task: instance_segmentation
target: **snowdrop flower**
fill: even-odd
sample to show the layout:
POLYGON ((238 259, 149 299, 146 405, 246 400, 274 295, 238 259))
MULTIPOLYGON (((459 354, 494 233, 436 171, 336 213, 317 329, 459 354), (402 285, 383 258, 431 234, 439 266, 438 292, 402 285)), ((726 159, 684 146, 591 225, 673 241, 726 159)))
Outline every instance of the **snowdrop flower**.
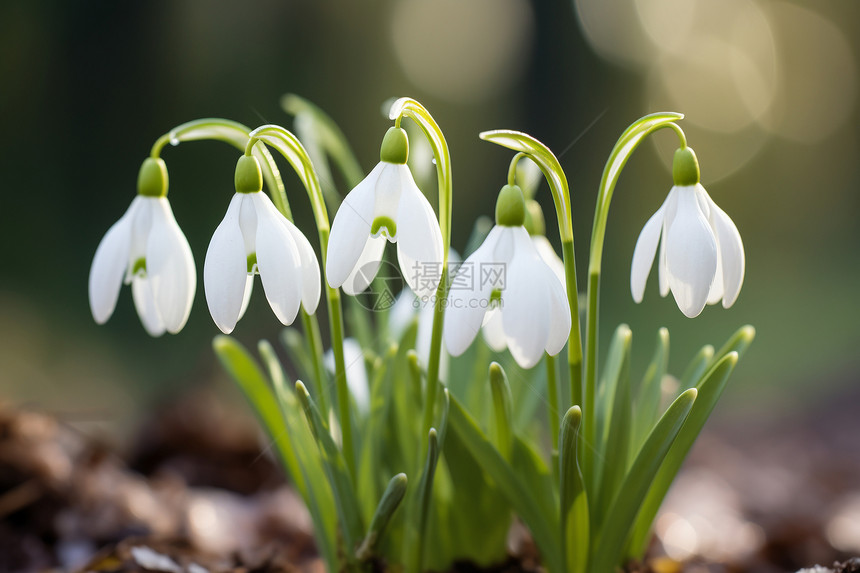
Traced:
POLYGON ((239 159, 235 176, 236 193, 229 204, 225 217, 215 231, 208 247, 204 264, 204 286, 207 303, 214 322, 225 334, 229 334, 244 313, 250 299, 255 273, 260 275, 266 297, 276 317, 286 326, 293 322, 301 305, 309 313, 314 313, 320 300, 321 286, 319 266, 310 243, 297 227, 280 213, 266 194, 262 192, 262 176, 258 160, 252 156, 244 156, 239 159))
POLYGON ((411 289, 421 297, 434 294, 440 280, 443 257, 443 245, 441 233, 433 208, 417 186, 406 163, 408 155, 408 140, 404 129, 392 127, 386 134, 381 147, 380 162, 363 181, 346 196, 333 221, 327 252, 326 275, 329 284, 334 288, 341 287, 348 294, 353 295, 363 292, 374 278, 379 268, 386 239, 397 244, 397 254, 401 272, 411 289))
POLYGON ((738 230, 728 215, 715 204, 699 181, 699 167, 693 149, 686 147, 675 151, 673 170, 674 185, 660 209, 648 220, 641 232, 634 250, 631 273, 631 288, 633 299, 638 303, 642 300, 646 283, 659 241, 658 275, 661 297, 671 291, 681 311, 689 318, 699 315, 706 304, 714 304, 722 300, 723 308, 729 308, 737 298, 744 278, 745 260, 743 245, 738 230))
MULTIPOLYGON (((535 200, 526 199, 526 210, 525 227, 529 234, 532 242, 539 255, 556 277, 563 288, 566 283, 564 264, 549 241, 544 234, 545 228, 542 210, 535 200)), ((501 311, 497 306, 490 309, 484 319, 482 333, 484 340, 494 352, 502 352, 507 347, 501 315, 501 311)))
POLYGON ((570 313, 564 288, 548 265, 542 259, 524 226, 524 203, 521 190, 515 186, 505 186, 500 193, 496 208, 496 224, 483 243, 461 266, 452 280, 444 329, 444 340, 450 353, 455 356, 462 354, 472 342, 485 321, 498 321, 499 326, 492 326, 488 331, 492 341, 500 346, 502 340, 520 366, 530 368, 537 364, 544 352, 554 355, 560 352, 568 338, 571 326, 570 313))
POLYGON ((188 242, 176 222, 167 198, 168 180, 166 167, 160 158, 147 158, 141 168, 138 181, 138 193, 124 215, 109 229, 96 250, 89 276, 89 302, 94 319, 99 324, 105 323, 113 313, 122 283, 131 284, 135 307, 146 331, 156 337, 167 331, 174 334, 182 329, 189 316, 196 288, 196 273, 192 254, 188 242))

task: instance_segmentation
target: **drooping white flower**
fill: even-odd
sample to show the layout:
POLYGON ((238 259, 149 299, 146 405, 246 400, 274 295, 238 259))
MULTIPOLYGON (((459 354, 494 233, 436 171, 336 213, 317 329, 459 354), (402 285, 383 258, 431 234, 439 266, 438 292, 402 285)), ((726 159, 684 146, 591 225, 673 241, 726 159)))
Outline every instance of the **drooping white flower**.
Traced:
POLYGON ((637 303, 642 301, 646 282, 659 244, 658 275, 661 296, 665 296, 671 291, 681 311, 689 318, 698 316, 707 304, 715 304, 721 300, 724 308, 728 308, 736 301, 743 282, 745 270, 745 257, 741 237, 735 225, 725 212, 716 205, 698 181, 698 164, 692 167, 695 156, 689 148, 684 148, 689 152, 675 157, 675 184, 661 207, 648 221, 641 232, 634 250, 631 272, 631 290, 633 298, 637 303))
POLYGON ((407 165, 408 147, 405 132, 399 128, 391 128, 383 141, 380 163, 346 196, 333 221, 327 250, 326 275, 328 283, 334 288, 341 287, 347 294, 354 295, 364 291, 377 274, 386 240, 397 244, 398 263, 404 278, 412 290, 421 297, 434 294, 440 280, 443 257, 443 244, 439 224, 431 205, 417 186, 407 165))
POLYGON ((506 186, 500 194, 496 218, 497 222, 483 243, 459 268, 452 278, 444 327, 444 339, 449 352, 454 356, 462 354, 472 342, 485 321, 497 320, 502 328, 490 327, 490 336, 503 333, 504 343, 520 366, 531 369, 545 353, 555 355, 562 349, 568 338, 571 326, 570 312, 564 288, 549 266, 544 262, 522 224, 523 218, 521 207, 515 216, 509 216, 511 210, 499 209, 503 202, 517 204, 522 202, 522 194, 518 187, 506 186), (500 211, 509 213, 500 218, 500 211))
POLYGON ((188 242, 177 224, 166 196, 167 188, 167 172, 161 159, 147 159, 141 169, 139 192, 124 215, 109 229, 97 248, 90 271, 88 288, 91 311, 96 322, 103 325, 114 311, 122 283, 131 284, 135 307, 147 332, 153 336, 159 336, 166 331, 175 334, 183 328, 189 316, 196 288, 196 272, 192 254, 188 242))
MULTIPOLYGON (((482 335, 488 346, 495 352, 501 352, 507 347, 500 309, 495 307, 489 310, 485 316, 482 328, 482 335)), ((564 264, 547 238, 543 235, 531 235, 531 240, 539 255, 556 277, 564 289, 565 277, 564 264)))
POLYGON ((266 194, 262 192, 262 178, 259 174, 259 164, 254 157, 243 156, 237 167, 237 192, 231 200, 224 218, 215 231, 209 245, 204 264, 204 289, 211 316, 218 327, 227 335, 231 332, 247 307, 251 294, 254 274, 260 275, 266 297, 276 317, 285 325, 292 324, 301 305, 308 313, 315 313, 321 294, 320 269, 311 245, 298 228, 280 213, 266 194), (241 183, 240 170, 247 170, 250 183, 241 183))

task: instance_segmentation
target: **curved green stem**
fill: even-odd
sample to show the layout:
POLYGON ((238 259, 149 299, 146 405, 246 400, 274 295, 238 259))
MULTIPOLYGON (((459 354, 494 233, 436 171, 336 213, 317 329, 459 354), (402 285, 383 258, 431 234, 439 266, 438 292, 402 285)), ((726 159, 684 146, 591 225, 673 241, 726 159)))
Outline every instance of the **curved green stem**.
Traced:
MULTIPOLYGON (((665 112, 647 115, 630 125, 620 136, 607 161, 601 180, 597 200, 590 248, 587 299, 585 376, 585 403, 586 421, 584 429, 584 437, 586 444, 594 445, 597 434, 597 423, 595 417, 597 363, 598 355, 599 291, 603 249, 609 208, 615 187, 624 166, 633 152, 648 135, 662 128, 672 128, 678 136, 682 147, 686 147, 686 139, 680 127, 673 122, 683 119, 682 113, 665 112)), ((587 446, 584 450, 585 466, 593 469, 593 449, 587 446)), ((590 479, 588 471, 585 479, 590 479)))
MULTIPOLYGON (((168 143, 175 146, 182 142, 208 140, 223 141, 242 151, 248 147, 250 128, 238 122, 219 118, 205 118, 187 122, 179 125, 157 139, 152 148, 150 154, 151 158, 158 158, 162 150, 168 143)), ((263 145, 253 146, 253 155, 259 160, 264 178, 271 197, 276 206, 288 219, 292 219, 291 211, 279 169, 270 152, 263 145)))
POLYGON ((436 163, 437 170, 439 223, 443 240, 443 260, 440 280, 436 295, 429 361, 427 368, 427 393, 424 414, 422 435, 427 433, 432 426, 439 374, 444 316, 448 285, 448 254, 450 249, 451 233, 452 176, 450 155, 444 135, 436 122, 427 110, 416 100, 409 98, 400 98, 393 103, 389 112, 389 118, 395 120, 395 125, 399 126, 402 117, 408 117, 417 123, 430 143, 436 163))
MULTIPOLYGON (((264 125, 251 132, 247 146, 250 150, 259 141, 271 146, 284 156, 298 175, 309 196, 319 236, 322 265, 325 269, 330 226, 322 190, 312 163, 306 151, 297 137, 284 128, 276 125, 264 125)), ((331 333, 331 342, 335 364, 335 380, 338 406, 339 422, 341 427, 344 456, 351 475, 355 477, 355 454, 350 413, 350 397, 346 379, 346 369, 343 346, 344 333, 342 304, 339 290, 331 287, 326 281, 325 289, 331 333)))
POLYGON ((566 282, 566 288, 571 318, 571 330, 568 348, 568 364, 570 372, 571 399, 574 404, 580 404, 582 393, 582 346, 579 316, 579 305, 574 252, 572 214, 569 187, 566 177, 556 157, 545 145, 529 135, 511 130, 495 130, 480 133, 480 138, 524 154, 539 166, 549 184, 555 206, 562 248, 566 282))
POLYGON ((527 157, 525 153, 520 152, 515 155, 512 159, 510 163, 507 178, 508 185, 512 186, 516 185, 517 166, 520 159, 527 157))
POLYGON ((545 359, 546 367, 547 384, 548 406, 548 412, 550 431, 552 438, 552 448, 554 452, 558 452, 558 444, 560 425, 559 427, 558 393, 558 389, 556 367, 556 357, 552 355, 547 354, 545 359))

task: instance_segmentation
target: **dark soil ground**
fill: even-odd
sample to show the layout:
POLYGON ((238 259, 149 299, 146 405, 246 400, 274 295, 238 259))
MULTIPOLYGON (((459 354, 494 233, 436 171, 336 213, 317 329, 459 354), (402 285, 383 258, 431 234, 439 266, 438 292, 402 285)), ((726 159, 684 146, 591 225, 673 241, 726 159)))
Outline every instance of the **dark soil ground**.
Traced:
MULTIPOLYGON (((322 563, 316 558, 309 515, 266 452, 260 453, 261 436, 252 421, 234 415, 209 393, 196 392, 162 410, 142 428, 131 451, 123 455, 47 413, 0 406, 0 572, 73 571, 121 572, 158 571, 173 573, 324 571, 322 563)), ((645 564, 629 564, 630 573, 763 573, 792 572, 819 564, 827 566, 810 572, 860 573, 860 534, 860 392, 789 420, 711 428, 702 437, 667 500, 657 522, 655 540, 645 564)), ((511 559, 491 571, 506 572, 538 570, 533 547, 521 527, 513 527, 511 538, 511 559)), ((480 571, 468 564, 458 564, 456 571, 480 571)))

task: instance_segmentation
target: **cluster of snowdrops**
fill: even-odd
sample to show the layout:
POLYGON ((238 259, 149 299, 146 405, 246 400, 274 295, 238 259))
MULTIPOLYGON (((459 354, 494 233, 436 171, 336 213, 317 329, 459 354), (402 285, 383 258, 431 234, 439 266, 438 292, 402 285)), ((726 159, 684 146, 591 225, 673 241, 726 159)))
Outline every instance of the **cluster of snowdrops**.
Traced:
POLYGON ((477 221, 462 260, 451 248, 452 171, 447 144, 439 126, 421 103, 405 97, 391 103, 389 117, 394 121, 381 142, 380 161, 365 177, 342 132, 322 110, 297 96, 285 96, 284 108, 295 117, 295 133, 274 124, 252 129, 225 119, 202 119, 178 126, 157 140, 139 173, 137 197, 99 243, 90 271, 89 296, 93 316, 100 325, 112 315, 123 283, 131 284, 134 305, 148 334, 179 333, 188 319, 196 289, 195 259, 167 201, 168 175, 161 153, 167 145, 206 139, 226 142, 241 151, 235 171, 235 192, 205 254, 203 274, 206 302, 221 334, 213 340, 217 355, 250 401, 289 477, 313 515, 318 550, 330 570, 360 570, 379 561, 405 571, 444 570, 460 559, 486 566, 505 560, 509 527, 518 518, 529 529, 547 571, 607 573, 646 550, 654 517, 678 469, 721 394, 738 359, 753 340, 753 328, 745 325, 718 350, 708 344, 691 360, 676 386, 667 391, 669 334, 659 328, 652 362, 635 384, 630 371, 631 329, 618 326, 598 377, 599 290, 604 238, 612 195, 627 159, 648 135, 664 127, 674 130, 680 143, 673 162, 673 186, 663 204, 646 223, 633 250, 630 291, 639 303, 656 256, 660 295, 672 293, 682 313, 695 318, 707 304, 733 305, 744 279, 744 250, 737 228, 701 186, 698 160, 679 125, 680 113, 656 113, 637 120, 621 135, 607 162, 599 188, 589 257, 584 313, 580 313, 569 184, 556 156, 533 136, 509 130, 485 131, 479 137, 515 152, 495 206, 495 224, 477 221), (269 341, 259 342, 260 362, 230 334, 246 311, 257 274, 272 312, 287 327, 280 337, 289 360, 285 368, 269 341), (318 252, 294 220, 273 149, 295 171, 310 200, 319 244, 318 252), (546 219, 534 198, 538 185, 542 173, 552 195, 562 252, 561 259, 546 237, 546 219), (388 278, 377 276, 392 242, 404 285, 396 300, 388 278), (328 353, 317 313, 323 292, 326 302, 328 353), (331 165, 352 190, 341 197, 331 165), (428 199, 433 179, 435 165, 436 209, 428 199), (567 363, 556 358, 567 345, 567 363))

